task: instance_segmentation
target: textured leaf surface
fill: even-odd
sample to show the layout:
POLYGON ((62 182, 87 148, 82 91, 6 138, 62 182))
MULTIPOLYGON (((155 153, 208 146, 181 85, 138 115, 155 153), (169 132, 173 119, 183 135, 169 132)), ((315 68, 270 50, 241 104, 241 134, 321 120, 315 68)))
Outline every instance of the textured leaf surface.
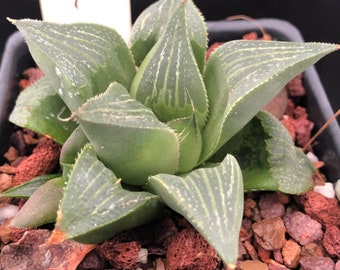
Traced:
POLYGON ((179 153, 179 145, 178 138, 175 132, 157 119, 150 109, 133 99, 122 85, 114 82, 105 93, 90 100, 81 107, 74 115, 91 143, 94 147, 99 158, 124 182, 134 185, 144 185, 148 176, 162 172, 169 173, 175 173, 178 167, 179 153))
POLYGON ((106 90, 106 89, 111 82, 116 81, 122 84, 129 89, 132 79, 135 74, 135 65, 131 54, 126 44, 123 39, 117 32, 110 28, 100 25, 84 23, 68 24, 58 24, 54 23, 30 20, 17 20, 16 25, 25 38, 34 59, 42 70, 54 89, 72 111, 76 109, 88 99, 106 90))
MULTIPOLYGON (((184 1, 181 0, 164 0, 160 1, 157 1, 144 10, 136 20, 133 26, 131 36, 131 48, 137 65, 140 65, 147 54, 158 40, 160 37, 169 20, 178 6, 184 1)), ((191 21, 189 31, 191 45, 193 49, 200 70, 203 71, 204 65, 206 46, 207 48, 207 37, 204 19, 200 12, 191 0, 187 0, 185 4, 187 20, 191 21)))
POLYGON ((181 177, 173 175, 161 174, 149 178, 148 187, 151 191, 159 195, 168 206, 185 217, 205 238, 216 250, 225 263, 231 265, 235 264, 238 254, 238 242, 243 210, 243 184, 241 171, 236 160, 229 154, 221 164, 214 167, 197 169, 181 177))
POLYGON ((64 181, 62 177, 58 177, 50 180, 39 187, 30 197, 11 222, 11 226, 27 228, 34 227, 53 222, 55 222, 59 203, 63 195, 64 181))
POLYGON ((243 174, 245 191, 269 190, 278 191, 291 194, 297 194, 302 193, 313 187, 312 175, 315 170, 314 166, 302 151, 294 146, 294 144, 289 134, 285 128, 277 119, 270 114, 262 111, 253 119, 218 151, 214 158, 220 159, 227 153, 234 155, 240 164, 243 174))
POLYGON ((5 191, 0 194, 0 198, 3 197, 29 198, 41 185, 54 178, 56 178, 60 176, 59 174, 53 174, 49 175, 39 176, 31 180, 20 185, 5 191))
POLYGON ((226 43, 218 48, 211 56, 208 63, 204 79, 208 88, 207 90, 209 101, 210 112, 207 124, 203 132, 203 148, 201 161, 205 160, 234 135, 251 119, 255 116, 260 109, 264 106, 283 88, 286 83, 327 54, 336 50, 338 46, 333 44, 313 43, 302 43, 271 41, 251 41, 239 40, 226 43), (213 72, 222 68, 225 77, 224 84, 221 71, 220 70, 216 76, 213 72), (217 76, 218 80, 214 83, 217 76))
POLYGON ((176 173, 178 174, 187 172, 191 170, 196 166, 200 156, 202 147, 202 138, 200 130, 194 116, 191 117, 178 119, 168 122, 167 125, 173 129, 178 134, 180 150, 179 165, 178 169, 176 173))
POLYGON ((145 192, 132 192, 124 189, 112 171, 107 168, 99 161, 93 148, 91 145, 87 145, 80 154, 75 164, 66 187, 64 196, 61 202, 56 225, 56 231, 61 232, 66 239, 72 239, 84 243, 99 243, 104 241, 119 232, 140 225, 149 221, 156 216, 161 208, 161 204, 158 196, 145 192))
POLYGON ((208 105, 206 91, 201 74, 196 62, 190 43, 188 30, 186 24, 185 5, 180 5, 175 11, 162 35, 141 65, 132 84, 130 92, 133 97, 151 109, 162 122, 167 122, 179 118, 190 117, 194 114, 201 129, 205 124, 208 111, 208 105))
MULTIPOLYGON (((72 122, 62 122, 58 119, 58 115, 66 106, 60 97, 56 93, 46 78, 43 78, 34 84, 22 91, 17 99, 15 108, 10 116, 10 121, 18 126, 24 127, 32 130, 40 134, 46 135, 53 138, 56 141, 62 144, 72 132, 75 128, 76 124, 72 122)), ((64 114, 69 115, 70 114, 69 110, 65 109, 64 114)))

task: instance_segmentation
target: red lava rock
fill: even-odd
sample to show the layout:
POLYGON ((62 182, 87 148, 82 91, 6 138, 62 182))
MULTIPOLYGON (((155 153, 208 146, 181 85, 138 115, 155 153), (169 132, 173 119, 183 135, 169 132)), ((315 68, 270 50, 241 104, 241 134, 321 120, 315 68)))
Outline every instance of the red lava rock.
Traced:
POLYGON ((325 175, 321 173, 318 170, 317 172, 313 173, 313 181, 314 185, 324 185, 326 183, 326 179, 325 175))
POLYGON ((175 238, 178 232, 178 229, 174 220, 170 215, 161 216, 164 217, 158 222, 155 231, 156 244, 157 243, 167 249, 174 236, 175 238))
POLYGON ((2 243, 6 244, 16 242, 22 237, 25 232, 29 230, 30 229, 22 228, 17 228, 10 226, 10 221, 11 223, 12 219, 7 219, 0 227, 0 238, 2 243))
POLYGON ((2 249, 1 254, 1 269, 47 269, 50 264, 52 259, 50 253, 44 252, 39 252, 39 246, 47 240, 50 235, 50 231, 46 230, 37 230, 35 231, 27 231, 21 239, 17 243, 7 245, 2 249))
POLYGON ((319 222, 325 227, 332 226, 340 226, 340 208, 337 199, 333 198, 328 198, 314 191, 310 191, 305 194, 298 196, 298 202, 302 204, 307 215, 308 215, 319 222))
POLYGON ((300 106, 296 106, 293 112, 293 118, 296 119, 306 119, 308 118, 308 114, 307 113, 306 108, 300 106))
POLYGON ((303 73, 302 73, 298 75, 289 82, 287 83, 286 88, 288 93, 290 97, 297 97, 306 95, 306 92, 304 87, 302 83, 303 75, 303 73))
POLYGON ((155 259, 155 269, 158 270, 166 270, 164 261, 160 258, 156 258, 158 259, 155 259))
POLYGON ((279 202, 284 205, 288 204, 291 200, 290 196, 287 194, 280 192, 275 192, 275 194, 279 202))
POLYGON ((78 270, 87 270, 100 269, 104 269, 105 267, 105 262, 103 258, 98 254, 96 250, 93 250, 87 254, 78 266, 77 269, 78 270))
POLYGON ((15 174, 16 170, 16 168, 8 164, 3 164, 5 165, 0 166, 0 172, 2 173, 11 174, 15 174))
POLYGON ((19 152, 18 151, 15 147, 11 146, 10 146, 8 150, 4 155, 4 156, 10 163, 15 161, 19 156, 19 152))
POLYGON ((286 241, 282 248, 282 252, 284 265, 285 265, 289 268, 294 268, 298 266, 301 252, 301 248, 300 247, 294 240, 290 239, 286 241))
POLYGON ((259 205, 260 212, 263 218, 274 218, 281 217, 285 214, 285 209, 283 205, 279 202, 277 196, 274 194, 266 193, 268 194, 263 194, 261 195, 258 203, 259 205))
POLYGON ((263 33, 262 37, 258 35, 258 33, 254 31, 248 33, 244 35, 243 35, 242 39, 247 40, 273 40, 272 36, 267 33, 263 32, 262 35, 263 33))
POLYGON ((283 115, 282 119, 280 121, 288 131, 293 141, 295 142, 296 138, 295 126, 293 122, 294 122, 294 119, 287 115, 283 115))
POLYGON ((258 255, 261 261, 265 261, 269 259, 271 255, 271 251, 269 250, 264 249, 260 244, 257 249, 258 255))
POLYGON ((303 147, 309 140, 311 136, 311 132, 314 126, 314 123, 304 118, 300 118, 293 121, 293 122, 295 129, 296 137, 296 141, 295 141, 297 145, 303 147))
POLYGON ((281 250, 276 250, 274 251, 273 252, 273 253, 275 261, 282 264, 283 263, 283 259, 282 255, 281 250))
POLYGON ((265 262, 268 264, 269 268, 269 270, 290 270, 287 267, 275 261, 275 260, 270 259, 265 262))
POLYGON ((340 260, 336 263, 335 268, 335 270, 340 270, 340 260))
POLYGON ((28 269, 47 269, 72 270, 76 268, 85 255, 93 249, 94 245, 86 245, 72 241, 65 241, 59 245, 54 244, 48 245, 45 244, 52 233, 48 230, 36 229, 38 230, 30 230, 26 231, 19 241, 9 244, 2 248, 0 262, 1 260, 1 265, 0 269, 5 270, 28 269))
POLYGON ((247 253, 247 251, 244 246, 242 242, 240 241, 239 240, 238 251, 238 259, 241 260, 242 260, 247 253))
POLYGON ((242 270, 267 270, 269 269, 268 265, 258 260, 247 260, 239 263, 239 269, 242 270))
POLYGON ((252 216, 254 209, 256 206, 256 201, 250 198, 246 198, 244 204, 244 216, 248 217, 249 219, 252 216))
POLYGON ((300 245, 305 245, 309 243, 318 241, 322 238, 323 234, 320 223, 314 220, 307 215, 299 211, 293 211, 289 209, 286 214, 283 218, 284 223, 290 236, 297 241, 300 245))
POLYGON ((30 68, 26 70, 25 70, 23 74, 25 78, 25 79, 20 80, 19 85, 21 89, 25 89, 26 88, 33 83, 39 79, 44 76, 44 74, 41 70, 40 68, 30 68))
POLYGON ((294 118, 295 103, 294 103, 292 99, 289 98, 287 104, 287 106, 285 114, 286 115, 290 118, 294 118))
POLYGON ((217 48, 223 44, 223 42, 216 42, 214 43, 210 46, 209 47, 206 52, 206 59, 209 59, 210 56, 213 51, 217 48))
POLYGON ((258 260, 258 254, 256 250, 253 245, 252 245, 250 241, 245 241, 244 243, 244 247, 247 252, 252 260, 258 260))
POLYGON ((336 226, 327 227, 324 235, 323 242, 324 247, 331 256, 336 258, 339 259, 340 257, 340 229, 336 226))
POLYGON ((308 116, 304 107, 298 106, 294 109, 294 104, 289 100, 288 100, 286 112, 281 121, 281 122, 287 129, 291 135, 294 142, 299 146, 304 146, 309 140, 311 136, 311 132, 314 126, 314 123, 308 120, 308 116))
POLYGON ((123 243, 110 241, 106 241, 98 247, 100 253, 114 268, 121 269, 134 269, 138 268, 141 264, 138 260, 139 253, 141 249, 141 245, 138 242, 134 241, 123 243))
POLYGON ((335 267, 335 263, 328 257, 319 257, 307 256, 305 257, 301 257, 300 262, 301 266, 303 270, 333 270, 335 267))
POLYGON ((46 138, 46 139, 42 140, 34 150, 32 154, 28 158, 21 162, 19 166, 17 167, 15 176, 14 176, 12 185, 15 186, 26 182, 37 176, 44 175, 50 173, 58 164, 61 146, 51 140, 46 138))
POLYGON ((257 241, 264 249, 269 250, 276 250, 281 248, 282 247, 285 240, 285 235, 286 229, 283 222, 281 218, 267 218, 269 219, 264 219, 261 221, 254 223, 252 227, 255 234, 255 238, 257 241))
POLYGON ((326 256, 326 251, 323 246, 322 246, 320 242, 316 243, 310 243, 302 247, 301 252, 301 256, 326 256))
POLYGON ((166 260, 167 270, 186 270, 190 269, 205 270, 215 270, 220 262, 220 260, 216 252, 200 234, 193 228, 187 228, 178 233, 176 237, 173 239, 168 248, 166 260))
POLYGON ((12 181, 13 177, 11 175, 4 173, 0 173, 0 193, 1 193, 6 190, 10 188, 12 185, 12 181))
POLYGON ((243 241, 249 240, 252 236, 253 235, 252 232, 247 229, 246 229, 243 227, 241 227, 240 232, 240 240, 243 241))

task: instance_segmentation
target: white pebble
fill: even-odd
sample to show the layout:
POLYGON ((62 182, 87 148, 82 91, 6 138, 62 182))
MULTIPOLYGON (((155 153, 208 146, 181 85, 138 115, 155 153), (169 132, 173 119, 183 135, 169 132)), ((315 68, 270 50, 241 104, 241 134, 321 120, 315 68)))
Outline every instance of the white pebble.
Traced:
POLYGON ((314 162, 318 162, 319 160, 317 156, 312 152, 308 152, 306 155, 308 159, 309 158, 310 161, 314 162))
POLYGON ((335 190, 336 196, 340 202, 340 179, 338 180, 337 181, 335 185, 335 190))
POLYGON ((18 210, 18 206, 10 204, 8 204, 8 205, 0 207, 0 224, 4 223, 6 220, 15 216, 19 209, 18 210))
POLYGON ((328 198, 335 198, 335 192, 333 184, 329 182, 327 182, 322 186, 314 186, 314 191, 319 193, 328 198))
POLYGON ((138 256, 136 260, 136 262, 141 262, 142 264, 146 264, 148 259, 148 250, 144 248, 141 248, 138 254, 138 256))

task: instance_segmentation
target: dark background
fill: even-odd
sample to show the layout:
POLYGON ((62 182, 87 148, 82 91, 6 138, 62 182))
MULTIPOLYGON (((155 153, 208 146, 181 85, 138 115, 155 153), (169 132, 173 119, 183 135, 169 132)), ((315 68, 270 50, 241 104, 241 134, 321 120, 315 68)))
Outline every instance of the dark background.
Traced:
MULTIPOLYGON (((257 18, 269 17, 270 18, 278 18, 287 20, 297 27, 306 41, 320 41, 325 42, 340 43, 340 22, 339 18, 340 10, 340 0, 208 0, 193 0, 197 5, 207 20, 220 20, 232 15, 237 15, 242 14, 257 18)), ((11 0, 1 4, 0 15, 0 55, 1 55, 7 38, 16 28, 7 21, 6 17, 21 19, 22 18, 40 18, 39 0, 11 0)), ((340 109, 340 52, 336 52, 331 55, 326 57, 316 64, 316 67, 334 110, 340 109)), ((132 13, 133 22, 143 9, 155 1, 153 0, 131 0, 132 13)))

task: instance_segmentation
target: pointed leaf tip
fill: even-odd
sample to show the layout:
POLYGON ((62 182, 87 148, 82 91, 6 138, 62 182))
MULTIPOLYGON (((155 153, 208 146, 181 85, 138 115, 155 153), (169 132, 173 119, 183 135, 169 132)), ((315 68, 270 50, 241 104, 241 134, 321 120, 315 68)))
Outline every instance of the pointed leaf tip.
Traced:
POLYGON ((215 249, 225 263, 232 265, 236 262, 238 251, 239 230, 241 225, 243 209, 243 187, 242 174, 236 159, 229 154, 223 161, 223 162, 215 166, 197 169, 185 175, 180 176, 161 174, 150 177, 147 187, 154 193, 159 195, 168 206, 185 217, 215 249))
POLYGON ((13 19, 9 17, 6 17, 7 20, 11 23, 15 25, 17 21, 16 19, 13 19))

